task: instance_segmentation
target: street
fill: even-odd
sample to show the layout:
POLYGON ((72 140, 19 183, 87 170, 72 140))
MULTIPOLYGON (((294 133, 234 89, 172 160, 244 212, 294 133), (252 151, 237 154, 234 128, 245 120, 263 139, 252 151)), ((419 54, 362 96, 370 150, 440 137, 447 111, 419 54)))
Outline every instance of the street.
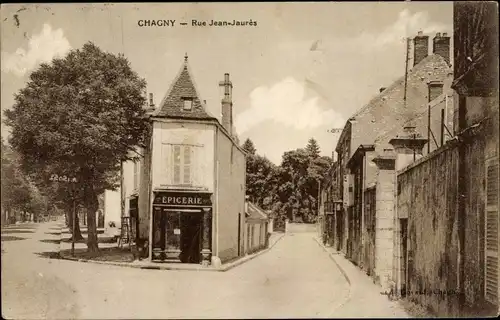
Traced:
MULTIPOLYGON (((334 317, 338 314, 344 317, 356 316, 357 308, 350 307, 342 312, 342 306, 350 297, 350 286, 336 265, 315 241, 310 233, 288 234, 268 252, 226 272, 212 272, 148 270, 54 259, 48 259, 58 248, 58 222, 40 224, 18 225, 2 229, 2 311, 5 318, 44 319, 133 318, 279 318, 334 317)), ((387 317, 393 316, 387 311, 387 317)))

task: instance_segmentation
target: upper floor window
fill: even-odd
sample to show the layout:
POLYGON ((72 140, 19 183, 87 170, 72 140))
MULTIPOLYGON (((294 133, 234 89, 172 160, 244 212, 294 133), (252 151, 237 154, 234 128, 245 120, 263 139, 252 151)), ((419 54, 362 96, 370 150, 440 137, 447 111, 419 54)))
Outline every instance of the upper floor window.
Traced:
POLYGON ((435 99, 443 93, 443 83, 439 82, 430 82, 428 85, 428 92, 429 102, 433 101, 435 99))
POLYGON ((192 169, 194 148, 188 145, 172 145, 173 159, 173 183, 177 185, 193 185, 193 167, 192 169))
POLYGON ((134 167, 133 184, 134 190, 140 189, 139 188, 140 170, 140 161, 134 161, 134 167))
POLYGON ((189 111, 193 109, 192 108, 193 100, 190 98, 183 98, 183 110, 189 111))

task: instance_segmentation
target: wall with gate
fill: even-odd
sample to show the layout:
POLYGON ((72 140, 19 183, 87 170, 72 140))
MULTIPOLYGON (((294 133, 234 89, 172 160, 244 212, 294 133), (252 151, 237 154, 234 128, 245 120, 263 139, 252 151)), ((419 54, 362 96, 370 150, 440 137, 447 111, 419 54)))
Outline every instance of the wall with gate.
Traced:
POLYGON ((401 269, 407 271, 406 279, 401 280, 406 287, 408 298, 435 311, 440 314, 449 314, 456 310, 458 299, 454 292, 458 292, 458 285, 457 281, 459 257, 459 248, 457 212, 458 170, 458 150, 457 145, 448 144, 445 148, 439 150, 422 159, 399 174, 397 178, 397 208, 399 217, 407 217, 408 239, 406 244, 407 252, 407 260, 403 259, 401 269))
MULTIPOLYGON (((407 217, 407 231, 406 254, 400 250, 401 267, 392 274, 400 273, 402 282, 407 285, 408 297, 440 315, 455 316, 466 314, 490 314, 491 310, 498 307, 498 230, 498 128, 498 119, 486 123, 475 135, 459 140, 454 140, 411 165, 398 173, 397 182, 397 217, 402 218, 407 217), (459 152, 462 152, 464 168, 460 179, 459 170, 459 152), (495 210, 487 216, 487 200, 495 205, 495 210), (497 256, 493 259, 487 260, 489 250, 496 250, 497 256), (488 243, 494 243, 488 249, 488 243)), ((404 247, 399 236, 398 243, 399 249, 404 247)))

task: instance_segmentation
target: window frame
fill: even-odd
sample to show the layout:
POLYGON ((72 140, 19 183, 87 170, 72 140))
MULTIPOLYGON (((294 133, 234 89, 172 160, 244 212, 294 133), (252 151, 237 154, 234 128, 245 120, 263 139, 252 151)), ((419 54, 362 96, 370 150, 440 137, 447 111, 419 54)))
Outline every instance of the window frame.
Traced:
POLYGON ((188 97, 184 97, 182 98, 183 102, 182 110, 185 111, 192 111, 193 109, 193 98, 188 97), (186 102, 189 102, 189 108, 186 108, 186 102))
POLYGON ((194 162, 196 146, 188 144, 171 144, 171 154, 172 160, 170 169, 172 170, 171 182, 173 185, 184 186, 194 186, 194 162), (176 158, 176 147, 179 151, 179 163, 177 163, 176 158), (189 154, 189 162, 190 163, 186 164, 186 154, 189 154), (188 168, 189 175, 186 180, 186 168, 188 168), (178 177, 176 173, 177 165, 178 167, 178 177), (189 149, 188 153, 185 152, 189 149))
POLYGON ((140 160, 137 160, 133 162, 134 167, 133 168, 133 188, 134 190, 138 190, 140 186, 140 160))
POLYGON ((433 101, 438 97, 442 95, 444 91, 444 86, 443 82, 429 82, 428 85, 428 102, 432 102, 433 101), (431 99, 431 89, 433 88, 440 88, 441 90, 440 94, 431 99))

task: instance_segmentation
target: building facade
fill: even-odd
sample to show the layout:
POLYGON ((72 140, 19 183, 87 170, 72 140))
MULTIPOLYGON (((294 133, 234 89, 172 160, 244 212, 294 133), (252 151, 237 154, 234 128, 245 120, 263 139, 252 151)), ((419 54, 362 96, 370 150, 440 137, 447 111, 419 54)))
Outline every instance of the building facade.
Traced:
MULTIPOLYGON (((336 147, 338 166, 335 179, 344 207, 336 213, 336 225, 332 228, 342 234, 341 238, 335 239, 336 245, 350 260, 368 273, 385 286, 389 286, 392 260, 393 209, 384 209, 391 206, 383 199, 390 191, 378 189, 380 179, 391 179, 391 176, 383 178, 384 172, 374 160, 379 156, 383 158, 395 148, 390 139, 406 136, 407 132, 402 128, 411 126, 413 137, 420 143, 426 143, 429 139, 433 141, 427 150, 421 147, 419 152, 413 151, 412 157, 416 159, 425 153, 433 151, 452 137, 453 123, 453 100, 450 87, 453 79, 453 71, 450 66, 451 55, 450 38, 446 33, 437 33, 431 42, 428 36, 419 32, 412 40, 413 54, 407 54, 412 62, 407 73, 388 87, 381 88, 378 94, 347 121, 336 147)), ((385 165, 385 159, 377 163, 385 165)))
POLYGON ((200 98, 189 69, 187 55, 183 65, 160 104, 155 109, 153 99, 150 94, 149 109, 149 117, 150 129, 147 144, 137 150, 139 161, 123 163, 123 208, 130 221, 131 229, 138 247, 141 247, 151 261, 165 261, 209 264, 214 260, 223 262, 242 255, 244 251, 245 201, 245 153, 239 146, 232 126, 232 84, 227 73, 219 85, 223 89, 222 106, 222 124, 207 111, 205 103, 200 98))

